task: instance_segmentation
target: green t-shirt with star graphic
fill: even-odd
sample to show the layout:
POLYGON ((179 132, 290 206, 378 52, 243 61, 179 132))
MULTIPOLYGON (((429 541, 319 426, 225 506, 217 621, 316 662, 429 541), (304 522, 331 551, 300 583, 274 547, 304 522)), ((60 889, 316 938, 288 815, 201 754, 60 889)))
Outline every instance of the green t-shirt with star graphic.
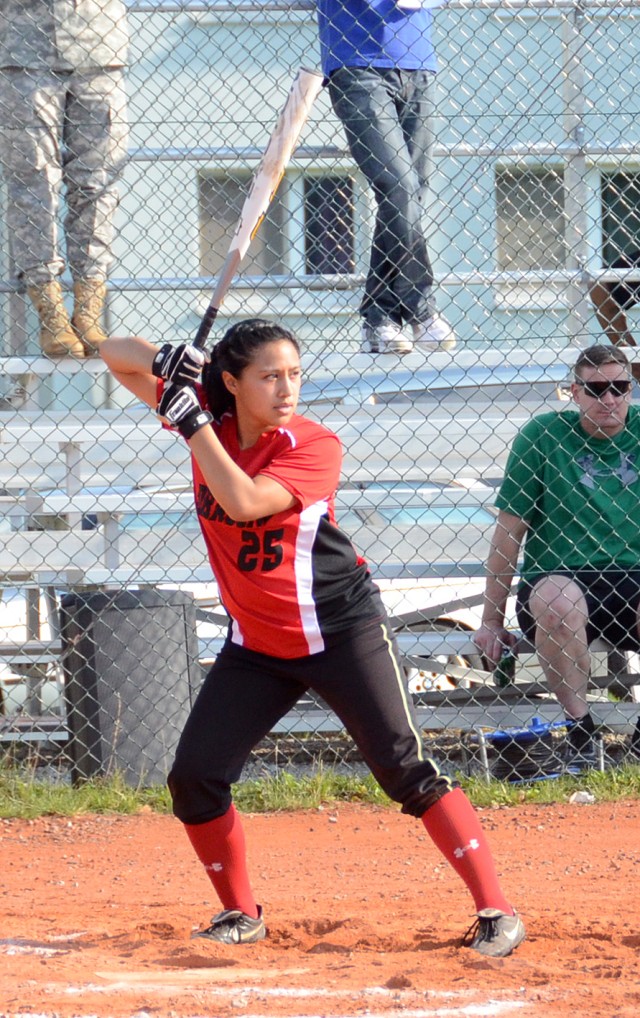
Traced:
POLYGON ((640 568, 640 409, 630 405, 624 429, 614 437, 594 438, 583 429, 578 411, 551 412, 534 418, 522 428, 513 443, 496 503, 497 508, 523 518, 527 523, 521 578, 530 580, 541 574, 559 570, 640 568))

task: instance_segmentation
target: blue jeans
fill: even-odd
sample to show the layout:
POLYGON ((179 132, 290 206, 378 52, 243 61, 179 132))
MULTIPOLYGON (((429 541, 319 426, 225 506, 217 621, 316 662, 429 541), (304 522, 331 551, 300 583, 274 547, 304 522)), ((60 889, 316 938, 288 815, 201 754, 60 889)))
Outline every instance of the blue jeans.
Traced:
POLYGON ((432 297, 433 275, 425 241, 423 219, 432 145, 430 88, 431 72, 373 68, 344 67, 332 73, 329 80, 329 92, 334 111, 343 123, 352 156, 374 191, 378 207, 368 275, 360 313, 372 327, 391 320, 397 324, 422 322, 435 312, 432 297))

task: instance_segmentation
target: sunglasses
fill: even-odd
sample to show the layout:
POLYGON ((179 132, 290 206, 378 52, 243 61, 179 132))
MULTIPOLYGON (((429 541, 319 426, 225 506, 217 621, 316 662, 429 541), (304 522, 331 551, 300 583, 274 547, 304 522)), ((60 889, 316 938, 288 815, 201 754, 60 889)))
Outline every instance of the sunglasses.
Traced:
POLYGON ((632 384, 630 380, 605 381, 601 382, 595 381, 584 381, 577 378, 576 383, 584 389, 585 394, 595 399, 602 399, 608 392, 617 397, 621 397, 629 393, 632 384))

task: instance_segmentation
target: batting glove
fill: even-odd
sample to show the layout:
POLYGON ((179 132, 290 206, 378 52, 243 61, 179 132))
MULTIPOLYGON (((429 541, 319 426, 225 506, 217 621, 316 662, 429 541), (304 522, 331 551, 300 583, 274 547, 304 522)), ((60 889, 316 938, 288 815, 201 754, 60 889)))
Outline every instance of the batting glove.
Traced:
POLYGON ((156 412, 163 422, 177 429, 185 439, 190 439, 199 430, 213 421, 212 415, 201 407, 195 392, 190 386, 180 387, 172 384, 166 387, 158 403, 156 412))
POLYGON ((152 365, 152 372, 154 376, 170 381, 178 386, 192 385, 200 381, 201 372, 208 359, 205 352, 190 344, 182 344, 176 347, 166 342, 155 356, 152 365))

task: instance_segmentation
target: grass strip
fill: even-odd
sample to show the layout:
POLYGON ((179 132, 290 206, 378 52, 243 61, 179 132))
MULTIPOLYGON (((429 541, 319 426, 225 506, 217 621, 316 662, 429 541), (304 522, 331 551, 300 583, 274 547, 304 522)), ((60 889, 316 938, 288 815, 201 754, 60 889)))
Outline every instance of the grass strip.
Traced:
MULTIPOLYGON (((37 773, 15 768, 0 768, 0 818, 32 819, 41 816, 77 816, 85 814, 133 814, 144 812, 171 813, 170 795, 164 786, 137 788, 129 786, 120 775, 92 780, 75 787, 63 782, 41 778, 37 773)), ((266 813, 336 806, 342 803, 359 803, 397 810, 371 776, 348 776, 319 766, 313 774, 300 777, 284 770, 276 774, 240 782, 234 787, 234 798, 239 811, 246 813, 266 813)), ((614 801, 640 798, 640 765, 623 765, 603 772, 590 771, 578 776, 564 776, 557 779, 519 784, 456 776, 475 807, 517 806, 523 803, 566 803, 577 790, 590 792, 595 801, 614 801)))

